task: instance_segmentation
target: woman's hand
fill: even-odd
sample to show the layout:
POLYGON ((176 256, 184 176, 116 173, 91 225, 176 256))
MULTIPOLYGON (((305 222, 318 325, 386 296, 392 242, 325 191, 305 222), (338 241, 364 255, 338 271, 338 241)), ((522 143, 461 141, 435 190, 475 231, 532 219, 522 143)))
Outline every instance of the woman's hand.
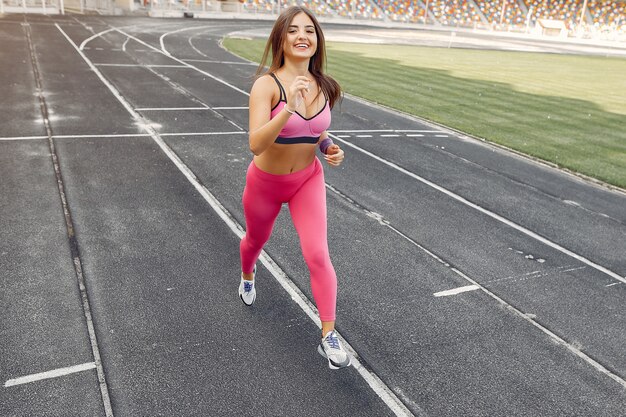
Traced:
POLYGON ((344 151, 336 144, 332 144, 334 145, 329 146, 324 157, 328 164, 332 166, 339 166, 344 159, 344 151))
POLYGON ((286 106, 292 111, 297 110, 301 103, 305 102, 305 96, 309 91, 309 85, 311 80, 304 76, 297 76, 289 88, 287 94, 287 102, 286 106))

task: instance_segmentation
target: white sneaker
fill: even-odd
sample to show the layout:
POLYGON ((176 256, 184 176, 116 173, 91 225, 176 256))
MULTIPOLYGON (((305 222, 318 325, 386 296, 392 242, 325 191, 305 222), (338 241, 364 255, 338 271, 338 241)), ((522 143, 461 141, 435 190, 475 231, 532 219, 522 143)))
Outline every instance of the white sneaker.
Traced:
POLYGON ((351 364, 351 360, 350 356, 343 348, 336 332, 332 329, 322 340, 322 341, 318 347, 319 354, 328 359, 329 369, 338 369, 350 366, 351 364))
POLYGON ((254 303, 256 296, 255 282, 256 270, 256 264, 253 271, 253 280, 244 280, 242 273, 240 285, 238 290, 239 296, 245 305, 250 306, 254 303))

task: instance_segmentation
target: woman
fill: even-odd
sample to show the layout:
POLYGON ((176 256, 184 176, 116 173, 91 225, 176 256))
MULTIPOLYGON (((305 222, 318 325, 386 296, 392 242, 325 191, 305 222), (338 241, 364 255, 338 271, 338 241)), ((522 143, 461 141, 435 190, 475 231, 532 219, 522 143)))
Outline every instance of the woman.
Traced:
POLYGON ((325 54, 324 38, 319 24, 313 14, 305 8, 296 6, 287 9, 279 16, 270 35, 257 75, 261 75, 271 48, 272 60, 269 70, 256 80, 250 93, 249 116, 249 144, 254 156, 247 172, 243 201, 246 224, 246 234, 240 245, 242 272, 239 294, 245 305, 252 305, 256 298, 255 263, 264 245, 270 237, 273 225, 283 203, 288 203, 293 222, 298 233, 303 254, 310 272, 312 292, 322 321, 322 339, 317 351, 327 359, 331 370, 350 366, 350 357, 343 348, 334 329, 337 286, 336 276, 328 253, 325 184, 322 166, 315 153, 318 146, 330 166, 340 166, 345 154, 327 135, 331 117, 330 111, 342 92, 337 82, 323 73, 325 54))

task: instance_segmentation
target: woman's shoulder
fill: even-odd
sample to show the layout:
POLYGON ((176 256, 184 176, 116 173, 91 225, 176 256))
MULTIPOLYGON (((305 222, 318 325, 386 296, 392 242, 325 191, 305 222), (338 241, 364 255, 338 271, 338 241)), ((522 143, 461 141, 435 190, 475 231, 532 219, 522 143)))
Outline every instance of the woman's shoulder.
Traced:
POLYGON ((273 78, 270 73, 265 73, 257 78, 254 82, 253 84, 253 88, 257 87, 262 88, 269 88, 274 86, 275 82, 273 78))
POLYGON ((259 76, 254 82, 251 90, 251 94, 257 94, 266 95, 268 94, 273 95, 275 91, 276 87, 276 83, 268 72, 266 74, 259 76))

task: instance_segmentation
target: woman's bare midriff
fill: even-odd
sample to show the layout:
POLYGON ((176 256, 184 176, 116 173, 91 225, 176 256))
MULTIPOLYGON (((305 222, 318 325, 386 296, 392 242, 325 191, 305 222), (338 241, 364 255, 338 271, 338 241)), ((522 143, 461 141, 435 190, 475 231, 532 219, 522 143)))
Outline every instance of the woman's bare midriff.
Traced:
POLYGON ((259 156, 254 156, 254 162, 257 167, 263 171, 276 175, 284 175, 299 171, 307 167, 314 161, 315 155, 315 149, 317 145, 313 144, 273 144, 259 156))

